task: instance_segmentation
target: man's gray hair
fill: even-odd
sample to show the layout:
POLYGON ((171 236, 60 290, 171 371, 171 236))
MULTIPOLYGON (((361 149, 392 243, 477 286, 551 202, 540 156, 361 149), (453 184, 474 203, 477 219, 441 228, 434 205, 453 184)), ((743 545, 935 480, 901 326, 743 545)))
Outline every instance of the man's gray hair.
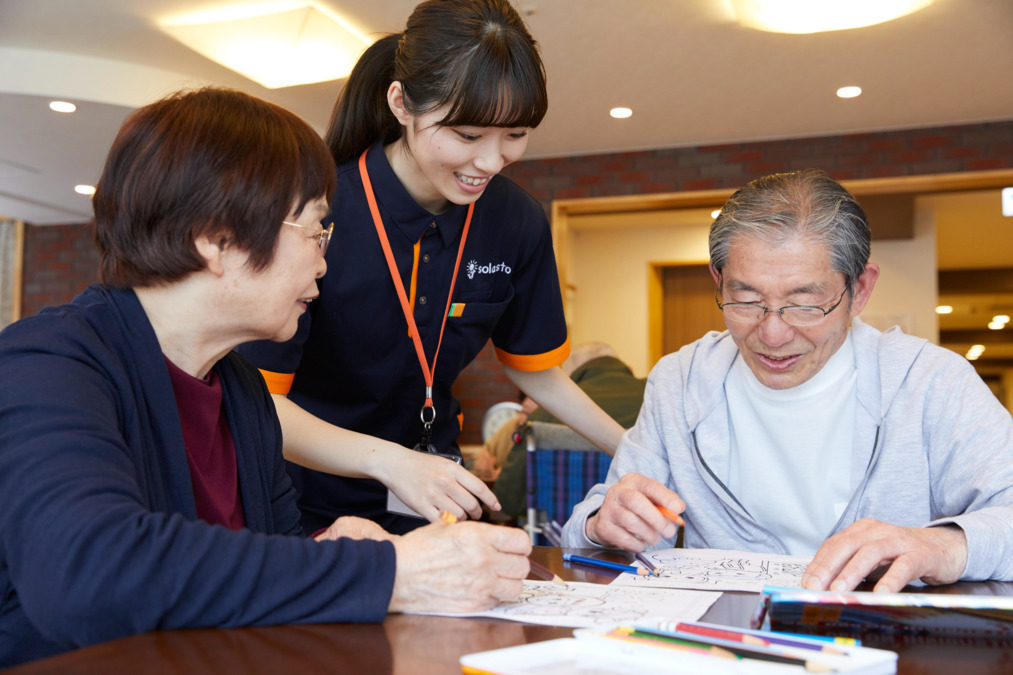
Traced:
POLYGON ((709 243, 711 265, 719 272, 727 265, 730 246, 738 237, 753 237, 772 245, 779 245, 797 237, 827 246, 830 251, 832 269, 844 274, 849 290, 853 293, 855 283, 864 271, 870 255, 870 229, 866 215, 856 200, 843 186, 819 170, 809 169, 795 172, 774 174, 757 179, 735 192, 725 204, 710 230, 709 243))

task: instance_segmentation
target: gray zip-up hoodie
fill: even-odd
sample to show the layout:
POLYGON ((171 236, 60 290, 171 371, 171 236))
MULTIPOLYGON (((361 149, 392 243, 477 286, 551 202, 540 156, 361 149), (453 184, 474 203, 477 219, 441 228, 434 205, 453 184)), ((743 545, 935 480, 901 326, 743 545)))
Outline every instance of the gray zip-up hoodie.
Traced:
MULTIPOLYGON (((828 537, 864 517, 904 526, 922 526, 955 523, 965 531, 968 544, 968 558, 963 580, 1013 580, 1013 419, 963 357, 894 328, 883 333, 855 319, 851 328, 856 360, 858 405, 856 411, 850 502, 828 537)), ((574 510, 563 531, 563 545, 569 547, 595 546, 585 535, 585 520, 599 509, 608 488, 627 473, 635 472, 650 476, 676 491, 686 503, 685 546, 787 554, 786 546, 743 508, 727 487, 729 448, 728 413, 723 383, 739 350, 727 332, 713 332, 659 361, 649 376, 643 408, 635 426, 622 438, 605 483, 596 485, 574 510)), ((658 547, 672 547, 675 540, 665 540, 658 547)))

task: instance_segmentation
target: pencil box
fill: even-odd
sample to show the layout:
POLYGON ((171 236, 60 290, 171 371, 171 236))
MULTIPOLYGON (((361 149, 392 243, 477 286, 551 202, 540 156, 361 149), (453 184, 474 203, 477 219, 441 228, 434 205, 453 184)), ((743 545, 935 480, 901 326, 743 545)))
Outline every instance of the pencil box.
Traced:
POLYGON ((1013 638, 1013 597, 1004 596, 903 593, 839 592, 767 587, 761 595, 760 605, 750 624, 774 631, 839 635, 869 633, 925 634, 955 636, 984 636, 996 638, 1013 638))

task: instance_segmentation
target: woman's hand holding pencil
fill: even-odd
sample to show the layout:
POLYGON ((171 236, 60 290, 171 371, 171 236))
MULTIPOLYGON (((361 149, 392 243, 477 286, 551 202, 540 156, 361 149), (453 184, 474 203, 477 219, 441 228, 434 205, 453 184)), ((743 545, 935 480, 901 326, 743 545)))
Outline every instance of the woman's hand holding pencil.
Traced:
POLYGON ((591 541, 606 546, 611 546, 634 552, 642 551, 647 546, 657 545, 662 539, 675 539, 678 527, 685 525, 681 515, 686 506, 679 495, 659 482, 641 474, 628 473, 609 489, 598 512, 586 520, 585 533, 591 541))
POLYGON ((500 602, 517 600, 523 589, 523 581, 529 574, 531 545, 529 535, 521 529, 468 521, 459 522, 449 513, 440 517, 441 522, 433 523, 396 538, 393 542, 395 550, 395 576, 389 611, 475 612, 491 608, 500 602))

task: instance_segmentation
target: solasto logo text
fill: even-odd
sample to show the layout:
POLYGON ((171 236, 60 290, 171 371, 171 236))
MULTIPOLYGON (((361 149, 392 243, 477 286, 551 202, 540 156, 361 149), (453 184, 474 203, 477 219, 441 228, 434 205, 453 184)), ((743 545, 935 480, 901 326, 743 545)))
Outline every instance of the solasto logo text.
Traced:
POLYGON ((468 262, 466 269, 468 278, 473 279, 476 274, 491 274, 499 272, 510 274, 512 270, 506 263, 488 264, 480 265, 475 259, 468 262))

